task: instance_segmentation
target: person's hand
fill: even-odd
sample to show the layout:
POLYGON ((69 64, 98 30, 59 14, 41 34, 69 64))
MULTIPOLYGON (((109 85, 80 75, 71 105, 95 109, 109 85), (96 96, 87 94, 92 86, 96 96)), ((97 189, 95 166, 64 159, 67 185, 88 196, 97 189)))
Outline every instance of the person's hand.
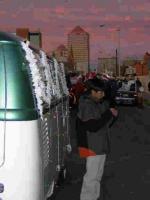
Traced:
POLYGON ((118 116, 118 110, 117 110, 114 108, 110 108, 110 112, 111 111, 113 116, 116 117, 118 116))

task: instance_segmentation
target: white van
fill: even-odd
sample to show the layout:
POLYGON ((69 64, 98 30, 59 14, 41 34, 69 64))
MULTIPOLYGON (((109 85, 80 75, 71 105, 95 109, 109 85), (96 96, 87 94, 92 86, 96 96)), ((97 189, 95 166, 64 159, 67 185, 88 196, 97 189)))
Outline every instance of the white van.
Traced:
POLYGON ((0 200, 45 200, 52 195, 55 182, 57 180, 59 172, 64 166, 64 162, 68 144, 70 144, 70 139, 68 133, 68 119, 69 115, 68 108, 68 93, 63 66, 62 64, 58 64, 57 60, 48 58, 48 56, 42 50, 33 48, 28 41, 25 42, 17 37, 0 31, 0 200))

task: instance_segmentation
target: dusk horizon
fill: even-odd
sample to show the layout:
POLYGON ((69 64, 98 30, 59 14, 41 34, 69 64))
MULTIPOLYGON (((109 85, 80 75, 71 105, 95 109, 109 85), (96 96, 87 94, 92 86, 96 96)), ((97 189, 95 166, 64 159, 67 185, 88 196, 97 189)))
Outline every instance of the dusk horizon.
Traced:
POLYGON ((119 38, 117 29, 120 28, 120 54, 121 58, 132 57, 142 58, 146 52, 150 51, 149 45, 150 25, 150 2, 147 0, 142 1, 138 0, 125 1, 121 0, 111 0, 112 4, 107 0, 103 0, 99 1, 95 0, 84 0, 80 1, 76 0, 45 0, 44 2, 39 0, 32 0, 20 1, 14 0, 13 2, 9 0, 1 1, 0 2, 1 31, 14 31, 18 28, 29 28, 30 31, 40 30, 42 32, 43 48, 47 52, 51 52, 57 48, 61 44, 67 45, 67 34, 77 26, 81 26, 90 36, 90 59, 91 63, 96 63, 99 56, 100 57, 104 57, 115 56, 115 51, 118 46, 119 38))

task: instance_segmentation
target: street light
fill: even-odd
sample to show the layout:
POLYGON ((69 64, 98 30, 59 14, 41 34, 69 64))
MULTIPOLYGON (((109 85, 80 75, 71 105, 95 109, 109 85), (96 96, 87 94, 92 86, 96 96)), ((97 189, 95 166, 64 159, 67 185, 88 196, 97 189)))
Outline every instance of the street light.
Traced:
MULTIPOLYGON (((120 78, 120 27, 114 29, 118 32, 118 75, 120 78)), ((99 25, 100 28, 102 28, 106 26, 106 24, 103 24, 99 25)), ((117 74, 117 71, 116 72, 117 74)))

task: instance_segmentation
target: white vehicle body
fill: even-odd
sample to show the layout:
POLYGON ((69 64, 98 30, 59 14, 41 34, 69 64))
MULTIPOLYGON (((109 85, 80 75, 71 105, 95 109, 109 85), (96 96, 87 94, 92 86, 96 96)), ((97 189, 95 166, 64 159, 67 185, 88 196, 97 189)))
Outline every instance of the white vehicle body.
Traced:
MULTIPOLYGON (((29 74, 28 63, 31 64, 30 59, 26 61, 24 57, 25 53, 22 48, 18 40, 4 33, 0 33, 0 68, 1 72, 0 87, 0 93, 1 97, 0 104, 0 200, 45 200, 52 195, 55 183, 57 180, 60 170, 64 167, 66 152, 66 145, 69 144, 68 125, 69 114, 68 107, 68 95, 64 93, 65 88, 63 84, 64 78, 62 74, 58 74, 56 67, 59 67, 57 61, 54 67, 55 71, 51 70, 49 73, 53 72, 53 76, 46 79, 51 81, 49 88, 43 88, 43 81, 36 83, 37 80, 42 80, 35 74, 35 78, 32 73, 32 82, 29 74), (57 90, 62 90, 60 97, 56 99, 56 84, 57 84, 57 90), (50 101, 50 86, 52 87, 52 83, 53 101, 50 101), (54 85, 52 78, 57 77, 57 83, 54 85), (9 59, 13 51, 17 57, 12 56, 13 60, 9 59), (46 96, 45 98, 43 91, 47 90, 46 96), (15 66, 14 62, 18 63, 15 66)), ((41 64, 34 65, 37 69, 41 64)), ((40 53, 34 52, 37 57, 40 53)), ((46 68, 43 64, 42 70, 46 68)), ((34 54, 30 53, 32 58, 34 54)), ((32 59, 33 61, 37 61, 36 59, 32 59)))

